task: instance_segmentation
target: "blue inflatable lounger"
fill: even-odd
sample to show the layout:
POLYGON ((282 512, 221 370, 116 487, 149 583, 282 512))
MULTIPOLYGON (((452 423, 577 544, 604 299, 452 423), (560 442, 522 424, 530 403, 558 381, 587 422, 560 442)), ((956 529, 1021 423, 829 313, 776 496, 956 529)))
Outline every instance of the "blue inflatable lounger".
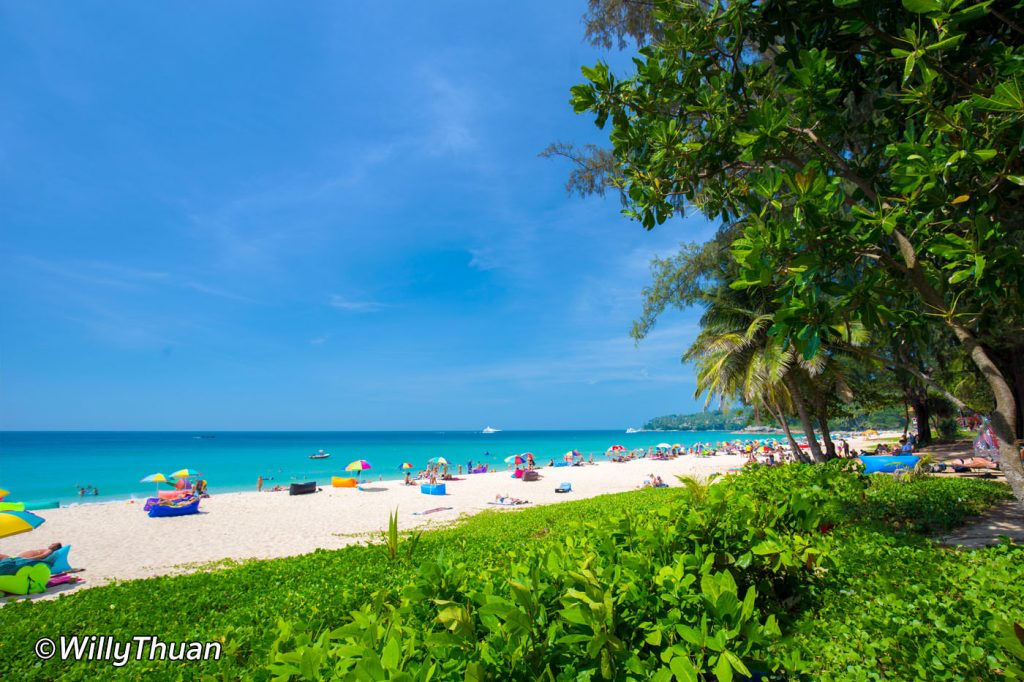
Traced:
POLYGON ((865 474, 878 473, 892 473, 898 470, 913 470, 921 457, 914 455, 905 455, 903 456, 861 456, 860 459, 865 464, 865 474))
POLYGON ((446 488, 445 484, 422 484, 420 487, 421 493, 429 495, 437 495, 442 496, 446 495, 446 488))
POLYGON ((197 514, 199 510, 200 498, 197 497, 183 498, 179 500, 166 500, 158 503, 150 507, 148 511, 148 516, 152 518, 163 517, 171 517, 197 514))

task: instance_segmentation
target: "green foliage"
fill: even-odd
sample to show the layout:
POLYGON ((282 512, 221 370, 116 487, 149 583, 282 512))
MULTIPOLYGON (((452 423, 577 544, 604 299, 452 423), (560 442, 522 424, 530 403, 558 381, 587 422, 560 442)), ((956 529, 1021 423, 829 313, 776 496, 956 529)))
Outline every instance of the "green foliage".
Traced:
POLYGON ((675 414, 652 418, 642 427, 646 430, 684 431, 740 431, 752 422, 753 414, 750 409, 737 409, 726 411, 718 410, 687 414, 675 414))
POLYGON ((875 475, 860 512, 866 518, 882 521, 896 527, 907 527, 921 531, 947 530, 960 525, 969 517, 977 515, 997 502, 1013 498, 1006 486, 988 481, 955 477, 948 478, 928 477, 907 480, 903 478, 884 475, 875 475))
POLYGON ((940 439, 947 441, 951 441, 957 439, 959 435, 959 426, 956 420, 950 417, 945 417, 938 422, 938 434, 940 439))
POLYGON ((1012 670, 1015 649, 1005 635, 1024 588, 1024 555, 1018 546, 966 552, 946 550, 889 524, 911 529, 950 525, 1007 495, 1005 486, 984 481, 927 478, 907 484, 884 476, 862 477, 850 461, 811 466, 754 467, 704 486, 639 491, 508 513, 483 513, 454 528, 424 534, 416 551, 417 562, 395 561, 378 546, 356 546, 281 560, 254 562, 206 573, 129 582, 72 593, 52 602, 17 602, 0 609, 0 676, 4 679, 408 679, 739 679, 753 671, 812 679, 871 679, 882 669, 886 679, 914 679, 925 664, 929 679, 994 679, 994 669, 1012 670), (108 633, 122 640, 144 632, 169 640, 219 640, 226 654, 220 663, 176 664, 141 661, 116 669, 105 663, 39 663, 31 653, 38 636, 108 633))
MULTIPOLYGON (((975 405, 996 399, 993 426, 1003 443, 1013 443, 1019 387, 1010 387, 1024 313, 1024 157, 1019 153, 1024 131, 1024 45, 1019 1, 907 0, 901 4, 877 0, 780 0, 773 2, 655 2, 656 33, 625 74, 613 73, 605 63, 583 71, 586 81, 571 88, 571 105, 608 131, 626 214, 649 230, 694 207, 724 227, 708 249, 688 246, 678 262, 661 262, 633 335, 642 337, 667 302, 710 306, 728 290, 748 292, 758 316, 769 315, 768 340, 796 357, 784 365, 809 364, 805 383, 832 397, 824 371, 840 352, 856 358, 864 370, 897 364, 913 378, 902 381, 904 390, 959 386, 975 405), (959 357, 975 365, 972 371, 949 377, 942 346, 928 341, 939 336, 956 339, 959 357), (729 268, 707 268, 707 254, 728 253, 729 268), (869 345, 856 344, 850 330, 859 327, 869 334, 869 345), (704 278, 713 279, 712 295, 702 296, 704 278), (976 396, 979 382, 984 382, 987 396, 976 396)), ((1024 501, 1024 470, 1006 445, 1001 458, 1019 499, 1024 501)), ((725 362, 717 333, 705 339, 713 355, 706 376, 716 379, 714 362, 725 362)), ((752 369, 744 386, 774 388, 752 369)), ((817 421, 828 406, 823 399, 815 407, 817 421)), ((705 331, 721 316, 701 321, 705 331)))
MULTIPOLYGON (((382 533, 383 547, 386 554, 391 561, 397 560, 399 548, 401 541, 401 537, 398 526, 398 508, 389 515, 389 521, 388 530, 382 533)), ((422 535, 422 530, 409 536, 407 551, 407 558, 411 560, 417 546, 422 535)))

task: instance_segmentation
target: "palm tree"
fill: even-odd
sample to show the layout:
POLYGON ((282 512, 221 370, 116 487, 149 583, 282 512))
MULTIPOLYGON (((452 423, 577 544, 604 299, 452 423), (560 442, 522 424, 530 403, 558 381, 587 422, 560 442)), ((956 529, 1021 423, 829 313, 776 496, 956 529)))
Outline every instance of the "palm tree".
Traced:
POLYGON ((826 458, 816 440, 810 410, 804 396, 806 382, 799 380, 797 356, 790 344, 768 334, 773 318, 768 301, 752 290, 736 290, 721 286, 707 299, 698 337, 684 355, 684 360, 695 362, 697 367, 697 396, 706 394, 706 405, 716 396, 723 400, 740 399, 758 409, 764 409, 773 414, 783 427, 797 456, 805 458, 793 439, 784 418, 790 404, 799 415, 814 461, 822 461, 826 458))

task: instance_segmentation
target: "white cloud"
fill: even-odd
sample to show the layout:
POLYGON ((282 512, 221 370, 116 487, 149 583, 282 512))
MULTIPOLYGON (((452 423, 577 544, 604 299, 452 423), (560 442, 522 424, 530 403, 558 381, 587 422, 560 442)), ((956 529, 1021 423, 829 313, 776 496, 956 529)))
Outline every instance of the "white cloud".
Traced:
POLYGON ((337 309, 353 312, 375 312, 385 308, 385 304, 370 300, 354 300, 334 293, 330 298, 329 305, 337 309))

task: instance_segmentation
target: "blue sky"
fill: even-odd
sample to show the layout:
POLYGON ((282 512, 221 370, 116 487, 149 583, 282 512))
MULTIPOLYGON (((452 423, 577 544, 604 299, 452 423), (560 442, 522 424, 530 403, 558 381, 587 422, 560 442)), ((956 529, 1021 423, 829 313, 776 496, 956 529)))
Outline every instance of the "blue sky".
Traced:
POLYGON ((650 233, 619 215, 618 199, 581 199, 565 194, 566 164, 537 157, 550 141, 600 142, 590 118, 573 115, 567 99, 581 67, 603 57, 624 65, 625 55, 599 53, 582 40, 583 1, 500 3, 132 3, 1 3, 0 74, 5 92, 0 121, 0 427, 11 429, 344 429, 625 428, 657 415, 694 409, 693 376, 678 358, 695 333, 697 312, 669 315, 639 348, 627 337, 653 257, 710 232, 698 218, 676 221, 650 233))

